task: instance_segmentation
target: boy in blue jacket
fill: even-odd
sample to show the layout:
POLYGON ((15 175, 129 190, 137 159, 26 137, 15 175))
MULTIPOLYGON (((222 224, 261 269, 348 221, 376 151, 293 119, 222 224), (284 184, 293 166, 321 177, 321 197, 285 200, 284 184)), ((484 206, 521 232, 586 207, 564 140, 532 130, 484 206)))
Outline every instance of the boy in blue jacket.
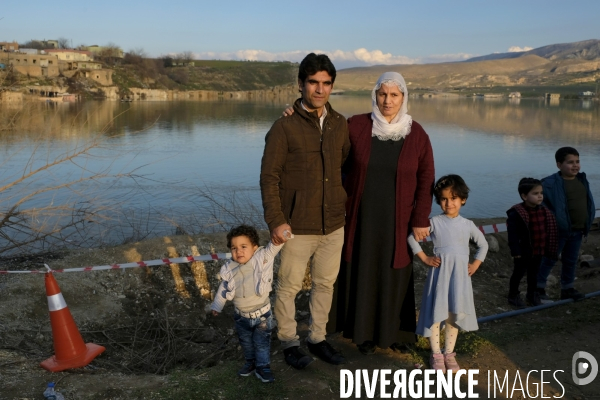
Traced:
MULTIPOLYGON (((594 202, 585 173, 580 172, 580 160, 578 151, 571 147, 561 147, 554 155, 559 172, 551 175, 542 180, 544 198, 543 204, 553 212, 556 218, 559 232, 558 247, 562 264, 561 279, 561 299, 567 299, 582 300, 585 296, 574 288, 575 272, 582 240, 588 233, 595 216, 595 207, 594 202)), ((541 300, 549 300, 545 290, 547 279, 555 263, 551 258, 543 257, 537 279, 537 290, 541 300)))

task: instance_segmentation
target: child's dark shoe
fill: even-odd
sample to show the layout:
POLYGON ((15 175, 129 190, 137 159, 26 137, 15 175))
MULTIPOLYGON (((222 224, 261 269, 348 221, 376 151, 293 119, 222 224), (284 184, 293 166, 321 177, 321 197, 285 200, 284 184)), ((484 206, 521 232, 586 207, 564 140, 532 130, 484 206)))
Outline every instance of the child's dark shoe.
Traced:
POLYGON ((531 295, 528 294, 526 297, 527 301, 527 303, 530 306, 538 306, 543 304, 537 292, 535 292, 531 295))
POLYGON ((546 300, 550 300, 547 294, 546 293, 545 288, 537 288, 536 291, 537 292, 539 297, 542 302, 546 300))
POLYGON ((579 292, 576 289, 572 288, 568 288, 570 289, 565 289, 561 290, 561 300, 569 299, 573 299, 575 301, 583 300, 585 297, 585 295, 579 292))
POLYGON ((304 353, 304 351, 297 346, 292 347, 288 348, 283 351, 286 363, 297 369, 302 369, 315 360, 308 355, 304 353))
POLYGON ((509 293, 508 299, 508 303, 518 308, 525 308, 526 306, 525 302, 522 299, 519 293, 513 295, 509 293))
POLYGON ((262 381, 264 383, 271 383, 275 381, 275 379, 269 365, 265 365, 267 366, 257 366, 254 372, 255 372, 256 377, 262 381))
POLYGON ((242 368, 237 372, 238 376, 245 377, 250 376, 255 370, 255 360, 246 360, 246 362, 242 368))
POLYGON ((548 304, 553 302, 554 301, 550 299, 546 292, 544 288, 537 288, 536 291, 542 304, 548 304))

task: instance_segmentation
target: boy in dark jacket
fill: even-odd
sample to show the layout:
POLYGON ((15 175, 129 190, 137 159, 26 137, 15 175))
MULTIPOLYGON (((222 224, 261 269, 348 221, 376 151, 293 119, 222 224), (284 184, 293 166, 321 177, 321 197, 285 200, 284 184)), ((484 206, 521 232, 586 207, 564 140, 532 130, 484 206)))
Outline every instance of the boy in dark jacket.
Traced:
MULTIPOLYGON (((586 296, 574 289, 575 272, 582 240, 588 233, 595 216, 595 205, 585 173, 580 172, 580 160, 578 151, 571 147, 564 147, 557 150, 555 158, 559 172, 542 179, 542 183, 544 194, 544 205, 552 211, 557 221, 558 229, 558 252, 561 258, 562 267, 561 276, 561 299, 568 299, 581 300, 586 296)), ((541 299, 548 299, 545 290, 547 278, 555 264, 555 260, 544 256, 537 279, 537 290, 541 299)))
POLYGON ((536 306, 542 304, 537 289, 537 277, 543 255, 552 259, 557 259, 558 239, 558 230, 555 218, 551 211, 541 204, 544 198, 541 181, 533 178, 521 178, 518 187, 518 191, 523 202, 515 205, 507 211, 507 220, 508 240, 514 262, 514 269, 510 281, 508 303, 520 308, 526 306, 519 294, 519 285, 523 276, 527 273, 527 289, 526 298, 529 305, 536 306))

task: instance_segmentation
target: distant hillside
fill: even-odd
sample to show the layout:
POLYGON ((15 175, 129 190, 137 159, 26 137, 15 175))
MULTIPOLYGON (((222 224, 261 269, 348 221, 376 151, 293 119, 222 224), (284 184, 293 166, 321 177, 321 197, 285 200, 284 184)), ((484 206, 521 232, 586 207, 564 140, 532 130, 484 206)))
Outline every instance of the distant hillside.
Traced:
POLYGON ((377 66, 345 69, 339 71, 336 81, 336 89, 351 91, 371 90, 380 74, 387 71, 398 71, 404 76, 410 91, 446 91, 450 90, 470 92, 496 87, 535 86, 595 85, 596 80, 600 80, 600 40, 588 40, 588 41, 566 44, 549 45, 523 53, 515 53, 495 54, 472 59, 467 62, 455 62, 449 63, 377 66))
POLYGON ((526 53, 529 53, 527 52, 508 52, 506 53, 495 53, 487 55, 475 57, 466 60, 461 62, 469 62, 486 61, 493 60, 506 59, 517 58, 522 56, 526 53))
POLYGON ((584 41, 570 43, 556 44, 545 46, 524 52, 498 53, 470 58, 464 62, 469 62, 491 60, 515 58, 530 55, 536 55, 551 60, 566 60, 571 59, 592 60, 596 60, 600 59, 600 40, 593 39, 584 41))
MULTIPOLYGON (((204 90, 229 92, 263 90, 269 91, 275 87, 289 87, 295 84, 299 64, 290 62, 262 62, 207 60, 193 60, 186 65, 166 66, 164 60, 148 58, 126 56, 122 61, 105 61, 103 68, 112 70, 112 82, 121 96, 131 94, 133 89, 148 89, 186 91, 204 90)), ((107 87, 87 78, 82 74, 67 76, 60 75, 55 77, 33 76, 0 69, 0 92, 5 87, 25 89, 28 85, 38 85, 62 88, 56 90, 79 94, 85 97, 97 96, 99 90, 106 94, 107 87)), ((0 63, 9 64, 3 59, 0 51, 0 63)))
POLYGON ((298 64, 289 62, 260 62, 238 61, 204 60, 193 60, 194 65, 166 67, 161 64, 163 60, 155 59, 145 59, 137 63, 124 64, 114 67, 113 80, 117 86, 125 88, 133 87, 155 89, 200 90, 235 91, 270 89, 275 86, 286 86, 294 83, 296 79, 298 64))
POLYGON ((401 73, 405 78, 410 89, 429 89, 434 90, 452 87, 475 87, 480 86, 517 84, 521 81, 526 81, 531 76, 536 77, 552 68, 549 61, 541 57, 533 55, 514 59, 507 59, 475 62, 469 63, 449 63, 379 66, 347 69, 339 71, 336 80, 336 89, 355 90, 370 90, 383 72, 394 71, 401 73))

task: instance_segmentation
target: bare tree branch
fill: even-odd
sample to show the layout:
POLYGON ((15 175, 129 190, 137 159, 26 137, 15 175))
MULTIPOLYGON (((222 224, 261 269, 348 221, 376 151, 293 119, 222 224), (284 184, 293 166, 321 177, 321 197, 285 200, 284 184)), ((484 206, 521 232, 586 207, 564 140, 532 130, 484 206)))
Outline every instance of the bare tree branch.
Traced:
MULTIPOLYGON (((135 173, 138 168, 128 171, 115 171, 114 163, 119 155, 118 149, 108 156, 102 155, 108 148, 106 133, 111 125, 110 121, 98 132, 90 134, 88 138, 79 141, 66 151, 56 155, 50 149, 45 132, 33 138, 33 144, 26 150, 32 152, 24 159, 20 172, 11 174, 8 167, 0 169, 0 254, 9 253, 17 249, 22 252, 39 250, 54 246, 64 246, 69 244, 86 243, 95 238, 104 236, 110 225, 108 221, 120 215, 119 200, 103 198, 107 182, 116 182, 130 178, 133 182, 144 177, 135 173)), ((28 120, 17 113, 7 120, 0 120, 5 131, 20 130, 18 122, 28 120), (14 127, 7 127, 7 123, 14 127)), ((87 120, 77 122, 77 116, 70 123, 72 129, 77 129, 82 132, 90 128, 87 120)), ((25 107, 20 113, 27 112, 25 107)))

